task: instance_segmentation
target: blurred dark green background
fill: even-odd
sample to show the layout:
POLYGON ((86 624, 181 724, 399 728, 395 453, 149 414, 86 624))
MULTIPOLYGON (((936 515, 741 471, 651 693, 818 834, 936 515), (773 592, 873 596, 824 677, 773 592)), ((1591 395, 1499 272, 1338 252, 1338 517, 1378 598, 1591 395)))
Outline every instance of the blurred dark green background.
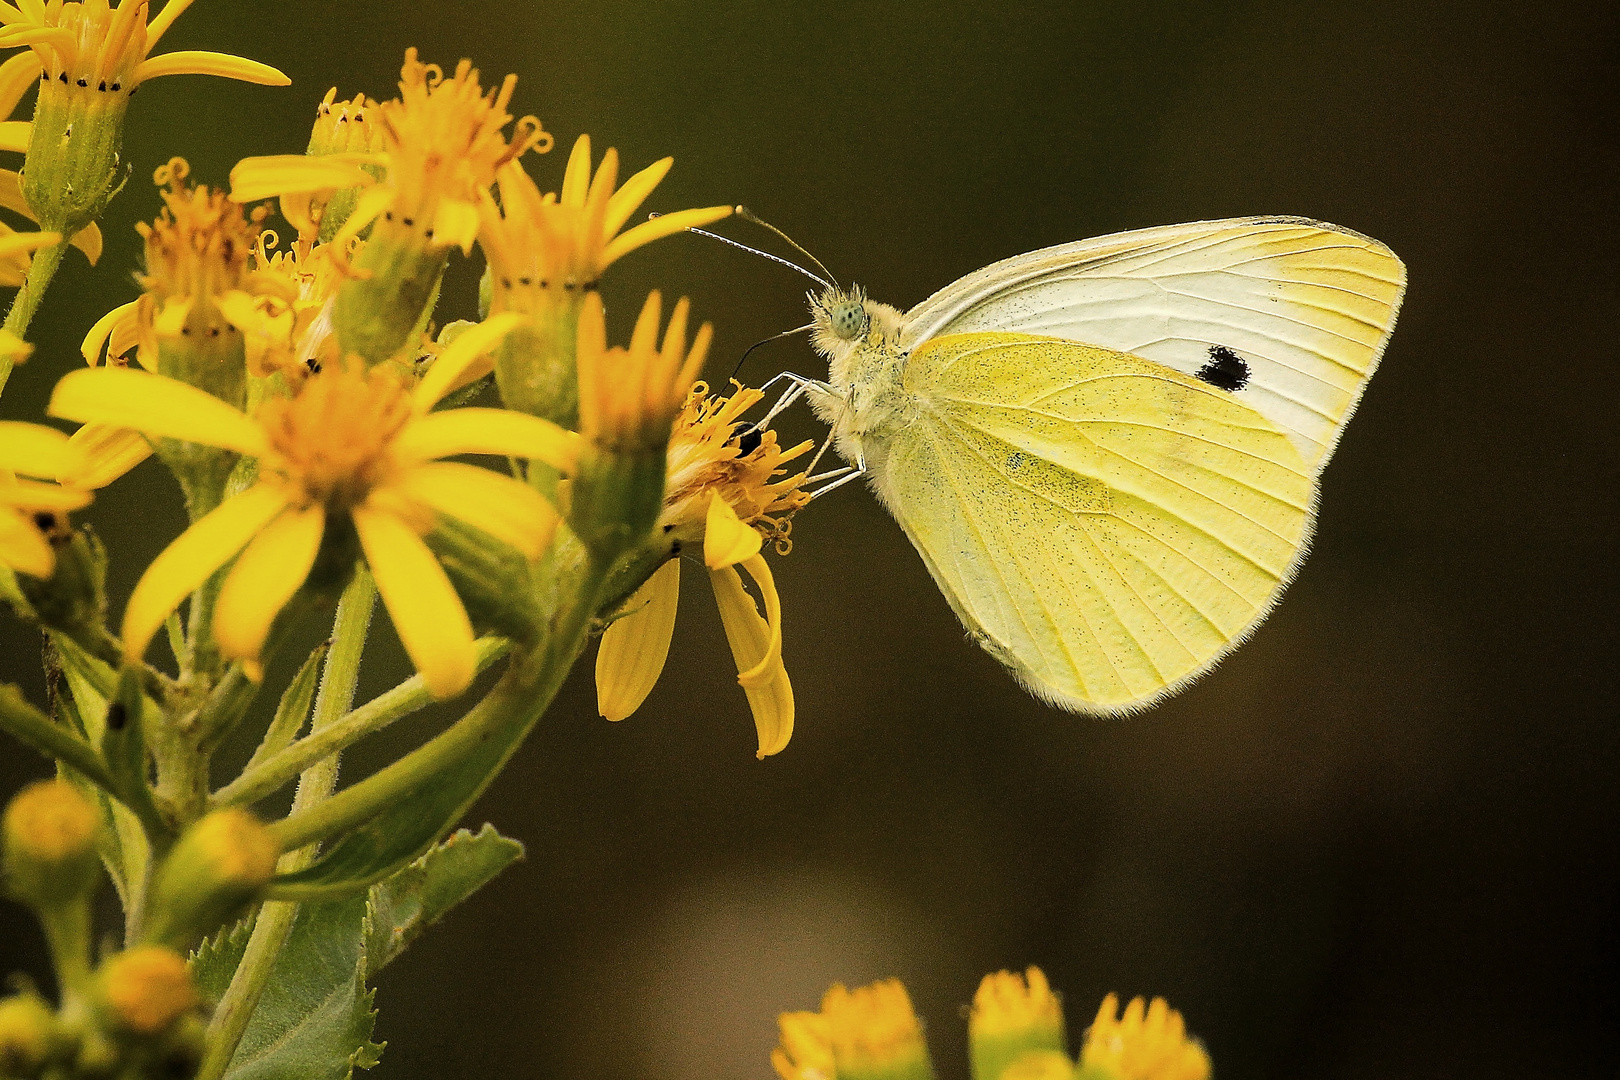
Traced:
MULTIPOLYGON (((1065 993, 1076 1032, 1106 990, 1167 995, 1209 1045, 1221 1077, 1613 1077, 1620 1016, 1620 807, 1614 678, 1617 122, 1620 14, 1612 3, 907 3, 354 2, 202 0, 164 47, 225 49, 282 66, 296 85, 281 91, 189 77, 156 81, 135 101, 127 150, 137 174, 106 220, 107 256, 94 272, 72 254, 32 335, 40 351, 7 388, 4 416, 34 416, 93 318, 134 295, 135 222, 156 212, 149 171, 175 153, 214 183, 243 155, 300 150, 326 87, 389 96, 406 45, 447 66, 471 55, 489 78, 520 74, 515 111, 539 114, 561 149, 530 167, 551 188, 580 130, 638 166, 671 152, 679 163, 648 209, 741 201, 787 230, 840 274, 903 308, 979 265, 1030 249, 1120 229, 1240 214, 1309 214, 1378 236, 1406 260, 1412 283, 1392 347, 1326 477, 1315 551, 1284 602, 1252 642, 1179 699, 1129 721, 1075 718, 1030 700, 965 638, 904 537, 867 493, 847 488, 798 518, 795 553, 777 564, 799 723, 788 751, 763 763, 707 588, 693 573, 665 679, 637 717, 613 726, 596 717, 588 662, 474 815, 527 842, 530 856, 387 972, 379 990, 385 1076, 765 1078, 777 1010, 813 1007, 827 983, 899 975, 912 990, 946 1079, 966 1076, 961 1010, 984 971, 1038 962, 1065 993)), ((710 242, 683 236, 631 256, 609 276, 619 324, 648 287, 686 293, 718 325, 717 377, 751 341, 802 322, 804 280, 710 242)), ((89 516, 115 546, 118 594, 181 525, 172 481, 151 463, 105 495, 89 516)), ((0 969, 45 970, 36 931, 14 906, 0 906, 0 969)), ((358 777, 443 725, 441 713, 414 719, 348 757, 345 775, 358 777)), ((4 633, 4 677, 37 686, 37 638, 10 621, 4 633)), ((806 345, 783 342, 750 360, 755 383, 782 366, 817 373, 806 345)), ((365 683, 374 693, 408 671, 385 630, 365 683)), ((6 791, 45 766, 8 740, 0 745, 6 791)), ((476 272, 462 264, 447 289, 445 318, 470 313, 476 272)))

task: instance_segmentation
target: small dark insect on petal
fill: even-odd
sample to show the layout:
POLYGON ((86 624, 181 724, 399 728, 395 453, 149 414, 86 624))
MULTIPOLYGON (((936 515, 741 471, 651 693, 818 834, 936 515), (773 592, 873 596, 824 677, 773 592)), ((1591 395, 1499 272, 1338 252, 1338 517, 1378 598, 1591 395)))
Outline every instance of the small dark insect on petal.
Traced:
POLYGON ((754 452, 762 444, 762 433, 750 426, 739 433, 738 440, 739 457, 745 457, 754 452))
POLYGON ((1228 347, 1213 344, 1209 349, 1209 361, 1195 373, 1197 378, 1218 388, 1230 392, 1242 390, 1247 386, 1250 376, 1249 364, 1228 347))

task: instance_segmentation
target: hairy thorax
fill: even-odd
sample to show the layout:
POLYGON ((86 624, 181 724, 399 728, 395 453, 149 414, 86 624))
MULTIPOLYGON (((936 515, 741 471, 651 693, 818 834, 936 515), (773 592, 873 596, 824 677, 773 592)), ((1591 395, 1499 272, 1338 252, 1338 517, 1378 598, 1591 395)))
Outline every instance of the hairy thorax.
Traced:
POLYGON ((902 384, 907 355, 899 346, 902 315, 896 308, 868 300, 858 288, 850 291, 830 290, 811 302, 814 321, 813 346, 829 360, 828 390, 807 395, 818 416, 832 428, 835 448, 845 460, 875 468, 885 453, 890 436, 913 421, 919 404, 902 384), (851 317, 858 304, 859 317, 851 317))

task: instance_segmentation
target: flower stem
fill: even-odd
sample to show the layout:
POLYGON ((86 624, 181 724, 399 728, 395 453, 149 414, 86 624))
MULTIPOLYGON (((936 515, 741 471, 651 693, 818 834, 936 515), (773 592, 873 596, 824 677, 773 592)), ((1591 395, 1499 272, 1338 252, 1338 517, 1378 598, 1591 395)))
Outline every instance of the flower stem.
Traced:
MULTIPOLYGON (((513 752, 549 705, 580 652, 606 569, 593 560, 584 565, 556 619, 546 643, 527 653, 515 655, 505 675, 485 699, 444 732, 401 759, 316 806, 295 811, 269 828, 283 847, 292 848, 337 835, 366 822, 458 762, 499 734, 508 745, 507 754, 513 752)), ((498 764, 483 781, 486 785, 500 769, 498 764)))
MULTIPOLYGON (((241 960, 209 1023, 206 1052, 196 1080, 218 1080, 225 1072, 246 1029, 291 930, 299 908, 298 902, 270 901, 262 904, 241 960)), ((374 580, 364 567, 358 569, 340 598, 334 622, 333 643, 326 660, 312 718, 312 732, 319 732, 329 727, 350 710, 376 595, 374 580)), ((338 776, 339 756, 335 752, 303 772, 293 803, 293 812, 313 810, 330 796, 338 776)), ((289 851, 278 861, 277 870, 284 873, 307 867, 318 851, 313 844, 289 851)))
MULTIPOLYGON (((216 806, 250 805, 272 794, 309 766, 429 704, 432 698, 422 677, 417 675, 351 711, 326 728, 315 731, 268 758, 216 792, 212 799, 216 806)), ((509 651, 510 643, 503 638, 485 637, 477 641, 477 670, 481 673, 509 651)))
MULTIPOLYGON (((28 274, 16 295, 4 321, 3 328, 19 339, 24 337, 35 313, 68 247, 68 242, 65 238, 61 243, 37 251, 32 258, 28 274)), ((13 361, 0 355, 0 390, 2 392, 12 370, 13 361)))
POLYGON ((118 796, 121 788, 113 779, 96 751, 86 741, 51 721, 48 717, 26 701, 16 686, 4 685, 0 687, 0 727, 48 757, 58 759, 110 793, 118 796))

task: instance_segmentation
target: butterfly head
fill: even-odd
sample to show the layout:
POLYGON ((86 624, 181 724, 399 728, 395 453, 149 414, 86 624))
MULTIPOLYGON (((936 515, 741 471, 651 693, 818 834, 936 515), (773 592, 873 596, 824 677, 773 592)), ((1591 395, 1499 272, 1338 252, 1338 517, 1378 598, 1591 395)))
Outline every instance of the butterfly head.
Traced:
POLYGON ((892 307, 870 300, 861 287, 857 286, 847 290, 834 287, 810 296, 812 320, 812 341, 816 349, 833 362, 834 369, 851 353, 894 336, 898 328, 900 313, 892 307))

